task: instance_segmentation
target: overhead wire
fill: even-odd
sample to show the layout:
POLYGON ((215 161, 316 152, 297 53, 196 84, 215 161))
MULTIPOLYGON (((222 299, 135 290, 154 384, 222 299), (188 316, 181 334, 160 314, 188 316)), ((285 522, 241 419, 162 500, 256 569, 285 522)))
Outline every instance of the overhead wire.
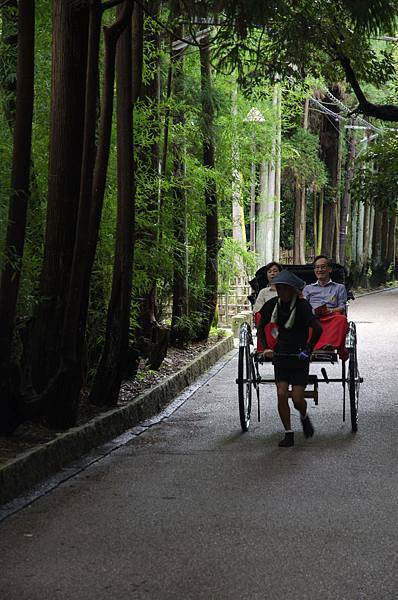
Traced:
MULTIPOLYGON (((328 88, 324 88, 324 93, 337 105, 347 114, 352 115, 353 110, 348 107, 339 99, 333 95, 328 88)), ((371 129, 375 131, 382 132, 383 128, 378 127, 370 123, 360 116, 353 117, 357 123, 361 123, 367 128, 371 129)))

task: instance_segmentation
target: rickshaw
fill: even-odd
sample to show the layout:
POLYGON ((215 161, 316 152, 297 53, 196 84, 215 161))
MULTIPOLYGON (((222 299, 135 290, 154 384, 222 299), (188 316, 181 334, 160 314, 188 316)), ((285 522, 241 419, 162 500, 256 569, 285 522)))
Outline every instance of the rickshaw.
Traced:
MULTIPOLYGON (((341 383, 342 387, 342 416, 344 422, 346 415, 346 395, 348 390, 352 433, 356 432, 358 427, 358 408, 360 385, 363 381, 358 369, 356 324, 352 321, 348 321, 348 327, 345 339, 346 360, 340 360, 336 349, 324 350, 315 350, 310 357, 310 363, 324 363, 335 364, 341 362, 341 378, 329 378, 325 368, 321 368, 321 377, 317 374, 309 374, 309 383, 305 391, 305 397, 313 400, 316 406, 319 401, 319 384, 341 383)), ((238 374, 236 381, 238 389, 239 413, 242 432, 248 432, 251 418, 253 389, 257 397, 257 417, 260 422, 260 385, 275 383, 275 379, 261 376, 259 368, 261 364, 273 361, 264 357, 253 346, 253 339, 252 326, 246 322, 241 325, 239 335, 238 374)), ((307 284, 316 282, 313 265, 287 265, 282 267, 292 271, 307 284)), ((331 280, 346 285, 348 300, 354 300, 344 267, 335 263, 332 270, 331 280)), ((249 298, 253 305, 256 295, 265 284, 265 274, 262 268, 257 271, 255 278, 249 282, 254 291, 249 298)))

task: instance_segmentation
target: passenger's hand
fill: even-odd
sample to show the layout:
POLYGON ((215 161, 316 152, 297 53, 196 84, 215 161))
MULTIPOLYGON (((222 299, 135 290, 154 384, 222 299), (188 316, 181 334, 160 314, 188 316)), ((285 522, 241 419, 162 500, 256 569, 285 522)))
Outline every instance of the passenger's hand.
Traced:
POLYGON ((274 353, 272 349, 266 348, 267 349, 263 350, 262 354, 264 358, 272 358, 274 353))

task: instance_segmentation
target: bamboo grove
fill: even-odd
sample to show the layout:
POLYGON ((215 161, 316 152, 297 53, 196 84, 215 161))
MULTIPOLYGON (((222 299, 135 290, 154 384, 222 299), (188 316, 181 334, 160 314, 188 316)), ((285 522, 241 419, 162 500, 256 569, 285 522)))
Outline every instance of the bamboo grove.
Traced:
POLYGON ((304 263, 320 252, 345 265, 355 285, 378 285, 395 277, 397 248, 396 231, 398 144, 396 2, 385 0, 374 2, 292 2, 141 0, 0 0, 0 271, 0 434, 8 435, 24 420, 37 419, 58 430, 76 425, 82 389, 88 392, 90 402, 100 407, 116 405, 122 379, 135 376, 140 360, 157 370, 166 356, 168 345, 206 339, 217 320, 217 298, 242 274, 248 278, 269 259, 282 260, 290 250, 295 263, 304 263))

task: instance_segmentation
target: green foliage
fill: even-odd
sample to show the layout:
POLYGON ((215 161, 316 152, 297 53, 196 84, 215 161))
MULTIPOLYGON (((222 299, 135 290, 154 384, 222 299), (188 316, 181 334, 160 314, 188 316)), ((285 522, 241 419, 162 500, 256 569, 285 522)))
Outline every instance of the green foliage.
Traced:
POLYGON ((296 175, 304 178, 307 184, 315 186, 319 189, 327 184, 327 175, 324 163, 319 157, 319 138, 308 130, 303 128, 298 128, 292 136, 287 140, 286 145, 289 149, 290 153, 285 162, 286 167, 291 168, 296 175))
POLYGON ((355 179, 353 185, 354 194, 363 201, 367 201, 374 205, 379 209, 389 208, 390 209, 396 209, 398 198, 398 133, 395 131, 385 133, 369 143, 368 149, 362 158, 363 164, 363 168, 357 169, 355 179))
POLYGON ((388 0, 361 3, 348 0, 329 2, 322 0, 289 0, 282 3, 271 0, 262 4, 253 0, 243 3, 225 2, 226 18, 218 33, 217 59, 227 73, 237 69, 241 85, 248 90, 277 78, 299 83, 309 74, 325 77, 329 82, 344 78, 337 61, 342 54, 350 58, 355 71, 360 78, 377 83, 385 81, 392 71, 391 52, 376 53, 373 49, 369 33, 392 30, 397 16, 396 3, 388 0))
POLYGON ((238 242, 230 238, 224 238, 219 254, 219 288, 220 292, 227 293, 230 289, 236 278, 242 271, 242 266, 249 277, 256 269, 255 255, 247 250, 238 242))

